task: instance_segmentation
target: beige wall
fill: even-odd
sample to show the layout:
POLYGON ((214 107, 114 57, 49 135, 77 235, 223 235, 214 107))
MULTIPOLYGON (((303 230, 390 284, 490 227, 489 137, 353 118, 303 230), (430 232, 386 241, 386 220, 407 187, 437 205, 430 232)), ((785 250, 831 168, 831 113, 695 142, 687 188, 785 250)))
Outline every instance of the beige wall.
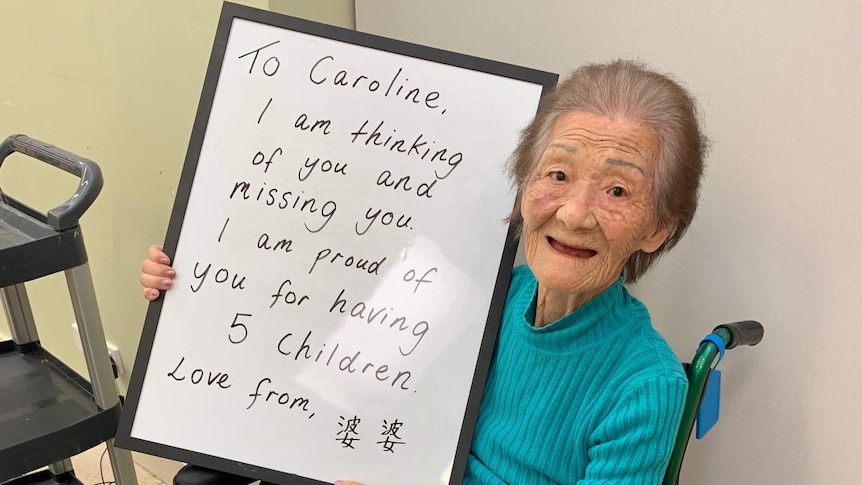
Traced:
MULTIPOLYGON (((104 171, 105 186, 101 196, 81 221, 107 339, 119 347, 127 368, 133 363, 146 308, 137 280, 140 261, 149 245, 163 240, 201 89, 222 1, 213 0, 177 1, 173 0, 3 0, 0 4, 0 131, 0 137, 22 132, 96 161, 104 171)), ((74 346, 70 327, 74 319, 63 275, 56 275, 27 284, 42 343, 81 373, 87 372, 82 356, 74 346)), ((5 191, 43 210, 56 206, 73 192, 75 179, 14 154, 0 170, 0 183, 5 191)), ((236 2, 350 28, 354 25, 352 0, 248 0, 236 2)), ((168 482, 174 466, 141 456, 141 461, 168 482)), ((4 319, 0 315, 0 334, 10 335, 4 319)), ((128 385, 128 373, 118 380, 123 393, 128 385)))
POLYGON ((596 2, 583 0, 436 0, 356 0, 358 30, 563 73, 587 61, 605 61, 615 57, 636 57, 683 79, 702 101, 707 129, 714 142, 698 217, 688 236, 636 290, 650 308, 658 326, 683 358, 689 358, 700 337, 718 323, 749 318, 760 319, 767 327, 766 339, 757 348, 732 350, 721 365, 725 372, 721 422, 704 440, 690 444, 681 482, 703 485, 733 484, 858 484, 858 464, 862 442, 862 386, 855 374, 861 363, 862 317, 856 298, 861 294, 862 240, 862 152, 859 148, 862 112, 862 3, 852 0, 686 2, 674 0, 596 2))

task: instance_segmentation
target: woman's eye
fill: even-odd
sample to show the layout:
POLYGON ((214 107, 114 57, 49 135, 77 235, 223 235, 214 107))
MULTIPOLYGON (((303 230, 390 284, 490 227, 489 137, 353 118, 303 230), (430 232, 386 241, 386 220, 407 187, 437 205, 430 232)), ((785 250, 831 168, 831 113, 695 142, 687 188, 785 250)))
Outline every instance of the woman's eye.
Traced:
POLYGON ((619 197, 623 197, 628 194, 627 193, 625 189, 621 187, 617 186, 616 186, 612 188, 608 192, 611 196, 619 198, 619 197))
POLYGON ((553 171, 549 174, 552 179, 556 181, 561 182, 566 180, 566 176, 564 172, 560 171, 553 171))

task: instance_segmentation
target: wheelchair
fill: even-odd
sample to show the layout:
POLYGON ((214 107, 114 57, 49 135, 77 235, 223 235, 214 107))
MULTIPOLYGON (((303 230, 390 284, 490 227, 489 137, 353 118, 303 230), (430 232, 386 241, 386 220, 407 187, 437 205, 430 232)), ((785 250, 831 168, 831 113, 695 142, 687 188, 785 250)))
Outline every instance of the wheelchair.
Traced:
MULTIPOLYGON (((683 364, 689 382, 689 386, 679 429, 662 485, 678 485, 683 458, 704 400, 707 388, 717 362, 723 356, 726 349, 732 349, 740 345, 755 346, 762 340, 764 332, 763 326, 759 322, 750 320, 720 325, 702 340, 691 362, 683 364)), ((698 431, 698 438, 702 438, 708 430, 698 431)), ((718 402, 714 411, 718 411, 718 402)))
MULTIPOLYGON (((701 341, 690 363, 683 363, 689 383, 689 387, 678 432, 662 485, 678 485, 683 458, 698 419, 713 372, 718 362, 724 355, 725 351, 741 345, 754 346, 762 340, 764 332, 763 326, 759 322, 749 320, 719 325, 701 341)), ((190 464, 183 467, 173 479, 173 485, 248 485, 258 479, 230 474, 190 464)), ((698 430, 698 438, 702 438, 707 432, 698 430)))

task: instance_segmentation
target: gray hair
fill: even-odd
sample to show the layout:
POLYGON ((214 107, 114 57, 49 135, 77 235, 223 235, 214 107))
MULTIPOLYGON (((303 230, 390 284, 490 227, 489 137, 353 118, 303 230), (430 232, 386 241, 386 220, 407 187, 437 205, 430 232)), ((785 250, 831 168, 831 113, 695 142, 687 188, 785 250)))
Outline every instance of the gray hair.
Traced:
POLYGON ((695 101, 685 88, 667 76, 650 70, 646 66, 632 61, 619 60, 606 64, 591 64, 581 67, 542 100, 537 114, 529 126, 522 132, 520 142, 508 165, 509 173, 517 187, 517 202, 509 219, 520 231, 523 221, 520 206, 525 186, 536 170, 558 116, 567 112, 579 111, 604 116, 619 117, 646 124, 660 139, 660 150, 654 184, 654 200, 655 220, 663 227, 670 225, 669 235, 664 243, 653 253, 634 252, 625 264, 626 282, 634 282, 654 264, 662 254, 674 247, 681 239, 691 223, 697 208, 699 187, 704 169, 704 159, 708 150, 708 140, 701 131, 695 101))

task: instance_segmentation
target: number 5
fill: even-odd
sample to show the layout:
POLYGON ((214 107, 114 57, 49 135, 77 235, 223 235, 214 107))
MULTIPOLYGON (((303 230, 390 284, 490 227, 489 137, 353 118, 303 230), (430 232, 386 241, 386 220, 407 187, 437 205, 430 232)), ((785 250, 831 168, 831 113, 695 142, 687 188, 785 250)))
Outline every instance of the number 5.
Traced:
POLYGON ((233 336, 229 335, 229 341, 234 344, 239 344, 246 340, 248 336, 248 329, 246 325, 242 323, 237 322, 238 318, 241 316, 251 317, 251 314, 237 313, 235 316, 234 320, 230 327, 232 329, 236 328, 240 328, 242 332, 241 338, 235 339, 233 336))

